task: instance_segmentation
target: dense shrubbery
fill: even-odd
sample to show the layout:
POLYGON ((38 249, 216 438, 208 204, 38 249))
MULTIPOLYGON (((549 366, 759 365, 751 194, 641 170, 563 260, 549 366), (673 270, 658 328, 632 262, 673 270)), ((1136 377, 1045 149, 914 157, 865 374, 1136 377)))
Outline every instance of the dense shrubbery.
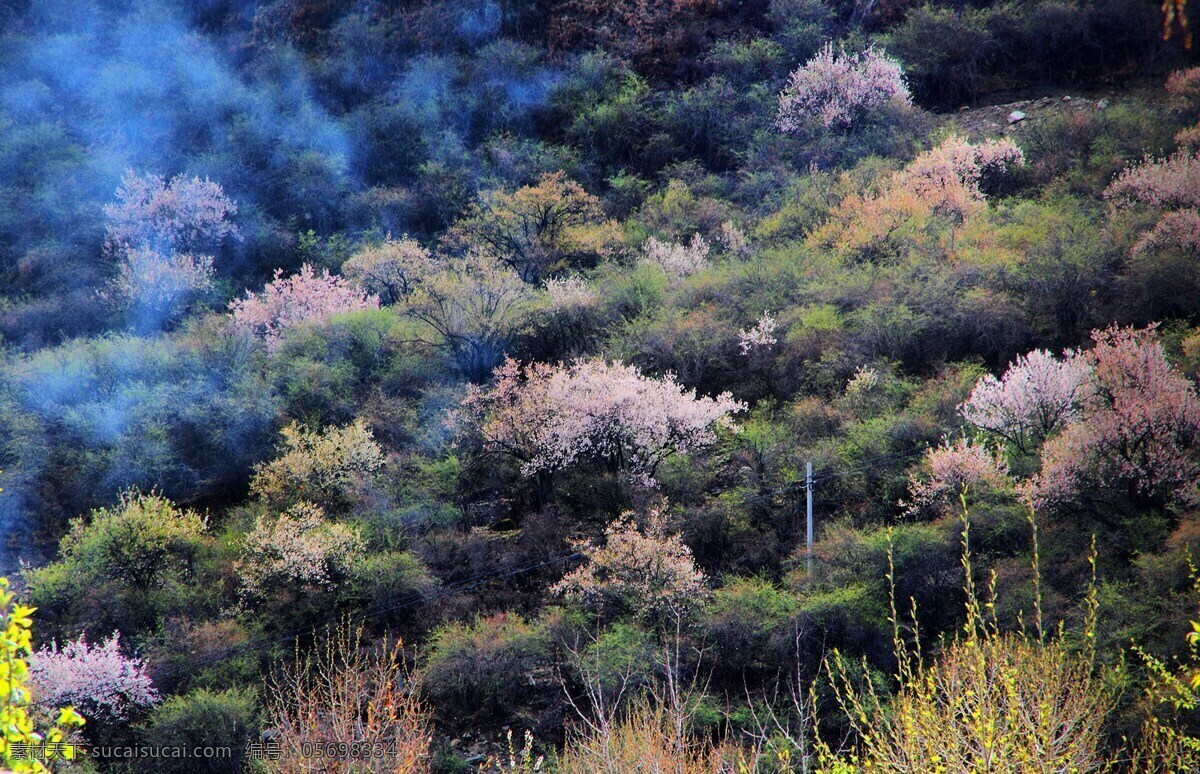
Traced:
POLYGON ((1163 36, 1154 7, 1125 0, 835 5, 824 0, 596 2, 223 3, 71 4, 34 0, 0 11, 0 535, 0 564, 21 568, 20 594, 39 608, 35 643, 20 607, 16 659, 31 661, 30 685, 89 714, 88 742, 231 745, 240 768, 247 742, 281 744, 288 772, 309 743, 397 742, 381 768, 410 771, 518 770, 613 771, 660 763, 691 771, 928 768, 984 753, 1006 768, 1031 767, 1029 738, 1047 741, 1040 764, 1085 770, 1129 745, 1139 760, 1184 760, 1199 723, 1194 694, 1169 667, 1194 604, 1188 559, 1199 549, 1200 95, 1194 55, 1163 36), (983 594, 963 572, 962 508, 970 508, 971 560, 994 574, 983 594), (805 547, 806 470, 813 463, 816 530, 811 572, 805 547), (1003 93, 1028 104, 936 113, 1003 93), (535 736, 505 758, 505 733, 535 736))

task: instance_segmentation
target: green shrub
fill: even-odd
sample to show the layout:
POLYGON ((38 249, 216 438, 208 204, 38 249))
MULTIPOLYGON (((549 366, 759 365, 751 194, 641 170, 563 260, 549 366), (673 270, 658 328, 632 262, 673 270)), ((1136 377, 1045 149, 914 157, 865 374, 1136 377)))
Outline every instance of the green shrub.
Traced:
POLYGON ((716 668, 726 675, 740 675, 750 670, 764 669, 773 672, 788 666, 786 659, 794 648, 795 616, 801 605, 794 595, 766 581, 754 578, 733 578, 715 592, 702 621, 705 640, 713 645, 712 661, 716 668))
POLYGON ((86 622, 87 632, 100 637, 117 629, 129 635, 154 629, 169 614, 215 612, 219 602, 220 585, 206 575, 215 570, 216 546, 207 532, 207 521, 194 511, 180 509, 161 495, 126 492, 115 507, 95 510, 87 517, 75 518, 60 544, 60 560, 25 573, 31 599, 55 624, 72 629, 75 622, 86 622))
POLYGON ((226 748, 231 757, 158 758, 155 762, 155 771, 185 774, 236 774, 246 769, 246 751, 248 742, 257 736, 259 725, 257 700, 252 690, 241 688, 216 692, 203 688, 183 694, 170 697, 153 710, 141 742, 146 745, 192 750, 198 747, 226 748))
POLYGON ((440 716, 457 725, 467 723, 476 718, 512 718, 533 698, 535 679, 533 673, 547 664, 550 653, 548 637, 543 627, 512 613, 502 613, 486 618, 477 618, 473 624, 454 623, 443 627, 435 632, 427 649, 421 684, 440 716))

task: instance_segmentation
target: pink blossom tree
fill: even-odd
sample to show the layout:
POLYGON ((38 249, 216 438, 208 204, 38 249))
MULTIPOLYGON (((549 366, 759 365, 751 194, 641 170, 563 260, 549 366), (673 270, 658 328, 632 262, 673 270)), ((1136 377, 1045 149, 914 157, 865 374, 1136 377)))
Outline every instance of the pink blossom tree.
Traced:
POLYGON ((277 270, 273 281, 267 284, 261 293, 247 292, 245 297, 231 302, 229 306, 236 328, 263 337, 271 351, 277 347, 283 335, 289 329, 304 322, 322 322, 335 315, 358 310, 378 308, 377 296, 369 295, 357 285, 340 277, 331 276, 326 269, 318 276, 311 265, 304 264, 297 274, 284 278, 281 270, 277 270))
POLYGON ((1181 151, 1165 158, 1157 159, 1148 157, 1138 164, 1125 169, 1113 181, 1103 195, 1117 206, 1128 206, 1139 204, 1165 209, 1200 208, 1200 151, 1192 152, 1181 151))
POLYGON ((496 383, 489 389, 472 388, 464 402, 465 411, 480 432, 487 448, 511 455, 521 462, 523 475, 532 476, 556 471, 586 461, 595 461, 613 473, 622 471, 650 486, 657 467, 668 455, 694 453, 714 443, 717 429, 733 427, 731 415, 746 408, 727 393, 714 397, 698 397, 694 391, 681 387, 670 374, 662 378, 647 377, 632 366, 600 360, 579 360, 565 366, 534 364, 524 368, 509 358, 496 372, 496 383))
POLYGON ((690 551, 677 534, 667 531, 662 508, 654 507, 647 516, 644 527, 639 527, 631 513, 624 514, 606 528, 603 543, 583 543, 578 546, 585 559, 584 564, 567 575, 552 588, 553 593, 576 600, 586 608, 603 616, 631 612, 652 626, 669 624, 684 618, 697 609, 709 594, 705 576, 695 565, 690 551))
POLYGON ((815 122, 827 128, 849 128, 865 119, 870 113, 886 107, 903 109, 911 105, 911 96, 898 61, 879 50, 870 48, 861 53, 834 52, 832 43, 828 43, 815 57, 793 72, 779 99, 776 127, 783 132, 797 132, 808 122, 815 122))
POLYGON ((204 252, 214 249, 226 237, 236 233, 236 228, 230 220, 237 212, 237 205, 227 197, 219 184, 206 179, 179 175, 168 181, 152 172, 141 176, 128 169, 123 178, 114 202, 103 208, 107 219, 105 246, 111 253, 119 253, 129 248, 148 247, 165 252, 204 252))
POLYGON ((116 273, 100 294, 112 301, 123 312, 130 315, 135 327, 155 330, 185 311, 189 303, 211 290, 213 278, 213 259, 208 253, 217 248, 225 237, 237 233, 231 219, 237 212, 237 206, 226 197, 220 185, 211 181, 177 176, 169 182, 154 174, 138 175, 130 170, 124 176, 115 201, 104 208, 106 223, 105 250, 116 262, 116 273))
POLYGON ((203 296, 212 291, 214 274, 212 257, 177 253, 163 253, 148 247, 134 247, 124 251, 117 265, 117 273, 102 294, 120 309, 133 315, 140 327, 156 327, 180 314, 192 300, 203 296))
POLYGON ((91 645, 82 637, 61 647, 54 643, 31 654, 29 661, 30 678, 37 701, 49 705, 67 704, 76 706, 83 714, 110 720, 127 720, 132 714, 155 705, 160 698, 140 659, 125 656, 120 649, 119 632, 115 632, 100 645, 91 645))
POLYGON ((1023 152, 1010 138, 990 139, 973 144, 960 136, 951 136, 932 149, 919 155, 904 169, 896 183, 930 204, 938 214, 953 214, 961 221, 982 209, 985 203, 983 188, 987 183, 1015 166, 1021 166, 1026 162, 1023 152))
POLYGON ((1192 381, 1175 370, 1166 359, 1152 327, 1141 329, 1113 327, 1093 333, 1094 347, 1083 356, 1091 367, 1091 383, 1084 395, 1077 414, 1061 433, 1049 439, 1043 448, 1042 471, 1026 485, 1025 496, 1034 507, 1052 506, 1073 500, 1082 494, 1105 493, 1119 494, 1140 505, 1175 507, 1200 503, 1197 485, 1200 468, 1196 461, 1196 446, 1200 438, 1200 398, 1192 381))
POLYGON ((1091 368, 1086 359, 1073 352, 1066 352, 1061 360, 1044 350, 1035 350, 1017 358, 999 379, 989 374, 978 381, 968 399, 959 406, 959 412, 966 421, 978 428, 1008 441, 1021 451, 1027 451, 1047 438, 1074 418, 1087 391, 1091 368))
POLYGON ((937 510, 970 493, 982 494, 1006 490, 1011 491, 1008 464, 1000 450, 964 437, 955 441, 945 438, 940 446, 929 450, 924 459, 923 473, 910 477, 907 499, 900 503, 908 516, 915 516, 937 510))
POLYGON ((1200 112, 1200 67, 1192 67, 1172 72, 1165 83, 1165 88, 1174 106, 1190 113, 1200 112))

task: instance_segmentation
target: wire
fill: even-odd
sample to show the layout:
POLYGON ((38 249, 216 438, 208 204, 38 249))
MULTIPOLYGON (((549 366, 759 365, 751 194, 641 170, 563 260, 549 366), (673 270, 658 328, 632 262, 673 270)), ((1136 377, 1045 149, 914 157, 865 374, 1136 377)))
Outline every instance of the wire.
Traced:
MULTIPOLYGON (((482 585, 513 577, 583 557, 578 550, 569 550, 552 555, 547 559, 496 573, 473 576, 431 595, 417 595, 399 603, 367 611, 355 616, 356 621, 366 621, 420 605, 426 604, 477 588, 482 585)), ((191 661, 187 665, 155 671, 155 676, 158 681, 196 672, 221 661, 257 651, 305 636, 312 636, 338 622, 341 617, 331 616, 317 623, 290 631, 257 638, 202 659, 191 661)), ((903 452, 898 452, 871 458, 851 467, 814 476, 812 480, 813 485, 854 475, 879 468, 891 467, 927 452, 925 448, 903 452)), ((808 485, 800 480, 778 486, 754 496, 755 500, 769 499, 781 494, 807 491, 808 485)))

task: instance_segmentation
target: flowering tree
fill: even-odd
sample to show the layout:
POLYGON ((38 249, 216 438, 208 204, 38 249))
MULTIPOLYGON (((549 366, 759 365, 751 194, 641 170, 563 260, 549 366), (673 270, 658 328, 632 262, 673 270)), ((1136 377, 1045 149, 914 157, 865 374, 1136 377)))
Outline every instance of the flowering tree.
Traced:
POLYGON ((951 136, 934 148, 919 155, 904 169, 895 185, 905 187, 930 204, 937 213, 953 215, 960 221, 981 210, 986 205, 982 187, 1012 167, 1023 165, 1025 161, 1023 152, 1011 139, 985 140, 979 143, 972 143, 959 136, 951 136))
POLYGON ((1128 206, 1139 204, 1166 209, 1193 208, 1200 207, 1200 151, 1192 152, 1178 152, 1169 157, 1158 159, 1148 157, 1141 162, 1122 171, 1106 190, 1104 196, 1118 206, 1128 206))
POLYGON ((206 253, 218 247, 224 238, 237 232, 230 219, 237 211, 236 205, 226 197, 220 185, 211 181, 177 176, 168 183, 161 177, 151 174, 140 176, 129 170, 124 176, 115 201, 105 206, 106 226, 105 249, 117 261, 116 272, 101 295, 114 301, 121 310, 131 315, 135 326, 144 329, 157 329, 185 310, 189 302, 211 290, 213 278, 213 260, 206 253))
POLYGON ((1171 250, 1193 256, 1200 255, 1200 209, 1191 208, 1167 213, 1160 218, 1153 228, 1142 236, 1131 250, 1134 257, 1171 250))
POLYGON ((346 499, 355 480, 375 472, 384 465, 384 454, 364 420, 358 419, 343 427, 330 427, 317 431, 309 431, 294 423, 282 429, 284 452, 276 459, 257 465, 251 484, 251 492, 273 504, 309 499, 328 507, 337 507, 346 499))
POLYGON ((1165 83, 1165 88, 1175 106, 1187 111, 1194 112, 1200 110, 1200 67, 1192 67, 1172 72, 1165 83))
POLYGON ((64 741, 71 730, 83 726, 85 722, 72 707, 61 710, 54 725, 43 732, 37 731, 29 710, 32 700, 30 688, 30 659, 34 608, 16 603, 7 578, 0 577, 0 662, 4 667, 0 672, 0 769, 18 774, 44 774, 50 770, 40 758, 32 754, 33 744, 44 743, 44 757, 52 760, 59 757, 73 758, 76 750, 64 741), (26 747, 31 753, 22 756, 18 751, 18 746, 26 747))
POLYGON ((795 132, 812 120, 827 128, 849 128, 865 119, 871 113, 885 107, 902 109, 911 105, 911 97, 899 61, 872 47, 861 53, 834 52, 832 43, 828 43, 815 57, 792 73, 788 83, 780 95, 776 123, 777 128, 784 132, 795 132))
POLYGON ((275 590, 288 589, 320 590, 332 586, 336 580, 345 576, 354 560, 363 553, 364 544, 358 533, 346 525, 327 521, 322 507, 308 502, 301 502, 276 517, 260 516, 251 532, 246 536, 242 556, 237 565, 242 584, 242 594, 249 599, 260 598, 275 590))
POLYGON ((1090 385, 1071 424, 1044 444, 1042 472, 1029 482, 1025 495, 1036 508, 1069 501, 1084 491, 1116 492, 1140 502, 1171 507, 1193 504, 1200 500, 1196 486, 1200 468, 1195 461, 1195 448, 1200 436, 1200 401, 1194 383, 1171 367, 1154 335, 1154 326, 1139 329, 1113 327, 1093 333, 1094 347, 1084 355, 1092 371, 1090 385))
POLYGON ((751 245, 744 232, 731 221, 726 221, 721 224, 721 229, 717 240, 727 254, 744 259, 751 254, 751 245))
POLYGON ((380 245, 367 246, 355 252, 342 268, 346 276, 359 282, 369 292, 378 296, 388 303, 396 303, 413 293, 422 279, 435 271, 435 264, 428 250, 412 239, 405 237, 398 240, 389 238, 380 245))
POLYGON ((663 625, 681 619, 701 605, 709 592, 705 577, 695 566, 690 551, 678 535, 667 532, 663 511, 656 506, 647 516, 645 529, 639 528, 628 512, 606 527, 603 545, 584 543, 579 547, 585 558, 584 565, 570 573, 551 589, 554 593, 576 599, 585 607, 605 616, 631 612, 651 625, 663 625))
POLYGON ((770 350, 778 341, 776 334, 778 326, 776 320, 764 311, 753 328, 740 330, 738 336, 740 349, 743 355, 751 355, 758 352, 770 350))
MULTIPOLYGON (((1175 253, 1177 259, 1182 259, 1185 273, 1190 269, 1191 260, 1200 253, 1200 149, 1190 146, 1165 159, 1146 158, 1142 163, 1125 169, 1109 186, 1104 195, 1117 207, 1143 205, 1166 212, 1161 214, 1157 223, 1134 244, 1130 252, 1135 264, 1153 263, 1155 255, 1175 253)), ((1194 88, 1190 77, 1175 85, 1182 92, 1194 88)), ((1158 293, 1156 277, 1151 264, 1150 284, 1154 295, 1158 293)), ((1175 273, 1167 263, 1165 274, 1175 273)), ((1188 277, 1183 275, 1179 280, 1186 285, 1188 277)), ((1185 145, 1190 141, 1184 136, 1182 140, 1185 145)))
POLYGON ((943 506, 970 492, 1006 490, 1011 487, 1007 462, 999 450, 974 442, 965 437, 953 442, 946 437, 940 446, 929 450, 924 459, 925 474, 910 477, 908 488, 908 499, 900 503, 905 509, 907 515, 915 516, 943 506))
POLYGON ((525 476, 553 472, 591 459, 613 472, 623 471, 650 485, 657 467, 669 454, 698 452, 715 441, 715 428, 732 426, 730 415, 746 408, 727 393, 709 399, 679 385, 671 374, 658 379, 645 376, 632 366, 600 360, 579 360, 567 366, 536 364, 523 368, 510 358, 496 371, 497 383, 490 389, 472 388, 464 402, 464 410, 474 420, 488 448, 509 454, 521 461, 525 476))
POLYGON ((854 193, 844 199, 834 210, 827 223, 813 233, 814 240, 842 252, 877 250, 882 246, 897 243, 906 236, 922 234, 926 226, 936 219, 948 224, 950 232, 987 207, 984 189, 988 183, 1012 167, 1024 165, 1024 155, 1018 146, 1007 138, 973 143, 953 135, 934 148, 919 155, 902 170, 892 175, 878 193, 854 193))
POLYGON ((968 399, 959 406, 959 411, 966 421, 979 428, 1009 441, 1022 451, 1028 451, 1032 446, 1040 443, 1075 417, 1086 393, 1092 369, 1086 359, 1074 352, 1067 352, 1061 361, 1045 350, 1035 350, 1017 358, 999 379, 989 374, 978 381, 968 399))
POLYGON ((471 379, 483 379, 500 363, 513 339, 527 325, 533 306, 535 291, 524 282, 511 267, 480 251, 472 251, 465 256, 447 258, 435 272, 423 278, 406 302, 406 313, 425 323, 436 335, 435 344, 448 352, 471 379))
POLYGON ((525 282, 537 282, 549 272, 560 270, 589 255, 597 256, 604 252, 606 230, 599 201, 560 171, 541 176, 535 185, 522 187, 514 192, 495 191, 482 196, 472 215, 456 226, 450 240, 462 246, 482 248, 510 266, 525 282))
POLYGON ((545 294, 546 306, 552 311, 570 311, 594 306, 599 300, 597 292, 578 276, 567 276, 569 277, 548 279, 542 284, 545 294))
POLYGON ((33 653, 29 658, 30 680, 40 700, 55 704, 68 703, 81 708, 85 714, 109 720, 125 720, 138 711, 151 707, 160 700, 141 659, 124 656, 120 649, 120 632, 115 632, 99 645, 91 645, 82 637, 61 647, 54 643, 33 653))
POLYGON ((205 295, 212 290, 214 273, 212 257, 173 253, 163 253, 148 247, 136 247, 124 251, 118 263, 117 274, 110 283, 104 295, 115 301, 119 307, 132 314, 143 327, 156 326, 174 317, 182 311, 192 299, 205 295))
POLYGON ((148 247, 165 252, 187 252, 206 251, 215 248, 225 237, 236 233, 236 228, 229 220, 237 213, 237 205, 227 197, 219 183, 178 175, 169 182, 155 174, 138 175, 129 169, 123 177, 114 202, 105 206, 104 210, 107 220, 105 244, 109 252, 118 253, 130 248, 148 247))
POLYGON ((347 312, 378 307, 378 298, 368 294, 356 285, 342 278, 331 276, 326 269, 318 276, 311 265, 304 264, 298 273, 287 278, 282 278, 282 270, 276 271, 274 280, 266 285, 261 293, 247 292, 246 297, 232 301, 229 305, 236 328, 264 337, 269 349, 275 349, 288 329, 304 322, 322 322, 335 315, 347 312))
POLYGON ((660 267, 669 275, 676 277, 690 276, 706 266, 710 247, 698 232, 687 245, 660 241, 652 236, 643 245, 643 261, 660 267))

